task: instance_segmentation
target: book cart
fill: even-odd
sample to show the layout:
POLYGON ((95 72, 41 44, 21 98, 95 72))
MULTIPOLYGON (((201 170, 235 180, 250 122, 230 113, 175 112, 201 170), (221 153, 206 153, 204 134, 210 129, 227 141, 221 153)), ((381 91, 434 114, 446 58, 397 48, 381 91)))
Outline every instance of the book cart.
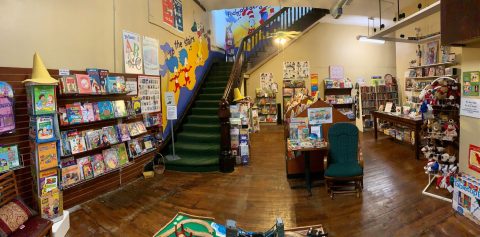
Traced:
MULTIPOLYGON (((308 118, 308 108, 313 108, 332 107, 332 124, 322 124, 321 129, 321 133, 324 140, 328 143, 328 131, 331 125, 338 122, 350 122, 350 119, 329 104, 321 100, 313 98, 305 98, 297 105, 289 108, 284 115, 284 131, 285 145, 286 157, 285 155, 286 163, 286 170, 287 178, 295 178, 301 176, 304 172, 305 169, 304 164, 304 158, 302 154, 292 159, 288 153, 287 145, 287 140, 290 136, 290 120, 297 118, 308 118)), ((325 151, 315 151, 310 154, 312 158, 310 165, 310 170, 312 174, 319 174, 323 177, 324 166, 323 159, 325 155, 325 151)), ((310 132, 311 130, 311 125, 307 125, 310 132)))

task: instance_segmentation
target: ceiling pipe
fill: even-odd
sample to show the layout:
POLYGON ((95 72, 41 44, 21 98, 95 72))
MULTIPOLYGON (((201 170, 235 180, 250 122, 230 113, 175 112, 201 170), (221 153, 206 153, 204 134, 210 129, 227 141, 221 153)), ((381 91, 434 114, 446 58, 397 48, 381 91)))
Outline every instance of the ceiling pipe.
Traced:
POLYGON ((345 5, 349 5, 350 4, 352 0, 338 0, 330 9, 330 13, 333 18, 336 19, 340 18, 343 13, 343 9, 345 5))

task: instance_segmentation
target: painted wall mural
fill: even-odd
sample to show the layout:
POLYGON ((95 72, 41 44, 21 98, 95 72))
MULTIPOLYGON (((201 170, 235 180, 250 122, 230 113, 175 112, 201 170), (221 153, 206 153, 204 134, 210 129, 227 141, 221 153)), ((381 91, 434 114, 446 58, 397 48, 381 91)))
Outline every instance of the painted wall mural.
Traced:
POLYGON ((280 8, 278 7, 256 6, 251 7, 212 11, 215 24, 215 33, 216 43, 221 44, 227 49, 236 48, 238 47, 242 39, 269 18, 277 12, 280 8))
MULTIPOLYGON (((164 61, 160 63, 160 74, 162 78, 162 87, 162 95, 165 95, 165 92, 173 92, 175 96, 175 101, 177 105, 177 114, 179 118, 184 111, 195 89, 199 84, 202 77, 206 72, 208 64, 211 63, 210 50, 210 40, 209 35, 205 30, 202 24, 194 22, 187 37, 182 40, 176 40, 173 42, 166 42, 160 45, 160 49, 164 56, 164 61)), ((164 127, 164 137, 170 132, 170 123, 164 127)), ((163 113, 163 124, 167 124, 166 113, 163 113)), ((162 105, 162 111, 166 111, 166 106, 164 102, 162 105)))

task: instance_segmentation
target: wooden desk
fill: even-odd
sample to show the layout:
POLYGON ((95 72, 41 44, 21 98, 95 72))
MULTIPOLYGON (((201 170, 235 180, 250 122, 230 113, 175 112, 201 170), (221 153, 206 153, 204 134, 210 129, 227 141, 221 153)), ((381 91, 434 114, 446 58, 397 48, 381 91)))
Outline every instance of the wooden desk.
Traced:
MULTIPOLYGON (((295 151, 303 153, 304 157, 304 163, 306 186, 309 195, 312 195, 311 190, 312 182, 311 184, 310 169, 310 152, 315 151, 328 151, 328 147, 326 146, 324 147, 319 147, 299 148, 295 148, 289 149, 291 151, 295 151)), ((323 160, 323 157, 320 158, 323 160)))
POLYGON ((415 156, 416 159, 419 159, 420 147, 420 137, 419 135, 423 122, 421 118, 412 118, 406 115, 395 115, 390 113, 375 111, 372 112, 372 113, 374 120, 374 133, 375 138, 376 140, 378 135, 377 132, 378 132, 377 119, 380 119, 385 120, 391 122, 395 124, 399 124, 409 128, 415 132, 414 140, 415 156))

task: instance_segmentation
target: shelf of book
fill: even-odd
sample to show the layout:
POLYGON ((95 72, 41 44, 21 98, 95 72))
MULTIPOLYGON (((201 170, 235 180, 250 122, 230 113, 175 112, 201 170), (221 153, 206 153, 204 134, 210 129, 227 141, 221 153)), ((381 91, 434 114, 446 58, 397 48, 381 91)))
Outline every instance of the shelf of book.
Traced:
POLYGON ((86 183, 93 181, 97 178, 113 173, 119 171, 121 171, 121 169, 125 168, 134 164, 134 161, 131 161, 126 164, 118 167, 114 169, 109 170, 104 172, 103 173, 88 179, 84 179, 80 181, 73 184, 67 185, 62 187, 63 190, 67 190, 69 189, 80 185, 86 183))
POLYGON ((430 67, 443 66, 448 67, 456 65, 456 63, 454 62, 443 62, 445 63, 440 63, 432 64, 417 66, 410 67, 407 69, 411 69, 426 68, 430 67))
POLYGON ((64 130, 69 130, 73 129, 86 128, 85 130, 86 130, 90 127, 107 126, 116 124, 123 119, 127 119, 127 115, 126 117, 114 118, 102 120, 94 121, 95 122, 81 123, 75 124, 61 125, 59 126, 61 131, 64 130))
MULTIPOLYGON (((406 79, 424 80, 428 80, 435 79, 441 76, 423 76, 421 77, 406 77, 406 79)), ((456 77, 459 75, 442 75, 442 76, 455 78, 456 77)))
POLYGON ((384 107, 387 102, 392 102, 397 105, 399 105, 398 89, 397 85, 391 85, 361 86, 357 84, 357 96, 356 107, 358 108, 356 124, 360 131, 368 130, 373 127, 373 118, 372 111, 376 111, 382 104, 384 107))

